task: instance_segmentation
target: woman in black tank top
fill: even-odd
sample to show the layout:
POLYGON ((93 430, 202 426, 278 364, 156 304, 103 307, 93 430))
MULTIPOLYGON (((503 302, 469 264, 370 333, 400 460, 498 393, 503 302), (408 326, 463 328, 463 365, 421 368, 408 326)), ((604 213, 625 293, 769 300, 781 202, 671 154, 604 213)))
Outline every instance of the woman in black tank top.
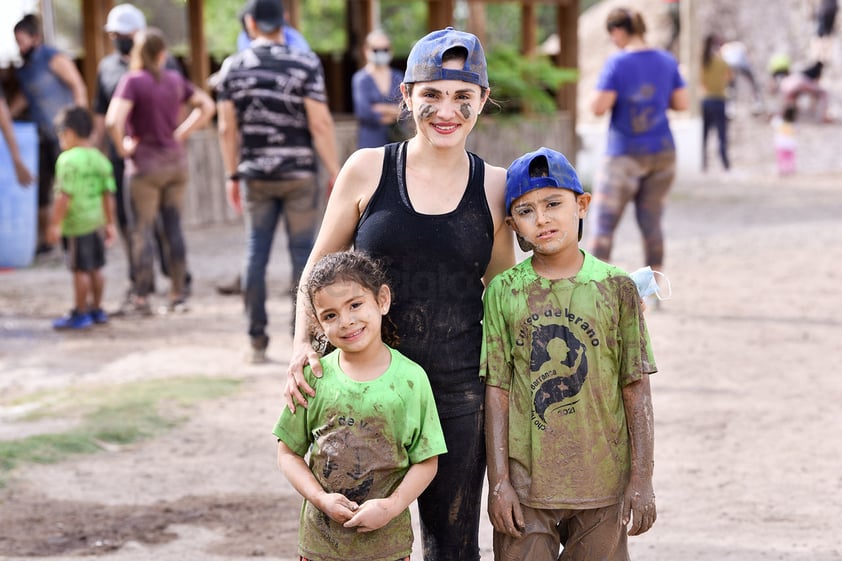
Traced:
MULTIPOLYGON (((439 457, 436 478, 418 499, 425 561, 479 560, 478 534, 485 463, 483 412, 484 387, 479 377, 482 330, 482 296, 485 281, 514 264, 513 236, 504 221, 505 169, 489 165, 465 149, 466 141, 489 95, 484 50, 475 36, 449 28, 428 34, 412 47, 402 88, 404 101, 413 118, 417 134, 403 143, 356 151, 343 166, 327 205, 322 226, 302 277, 307 278, 313 263, 325 254, 354 247, 382 260, 395 294, 390 316, 402 341, 396 348, 423 367, 430 378, 449 453, 439 457)), ((303 380, 302 369, 307 364, 320 376, 318 356, 311 347, 306 311, 300 305, 296 311, 296 328, 285 393, 288 408, 303 405, 314 390, 303 380)))

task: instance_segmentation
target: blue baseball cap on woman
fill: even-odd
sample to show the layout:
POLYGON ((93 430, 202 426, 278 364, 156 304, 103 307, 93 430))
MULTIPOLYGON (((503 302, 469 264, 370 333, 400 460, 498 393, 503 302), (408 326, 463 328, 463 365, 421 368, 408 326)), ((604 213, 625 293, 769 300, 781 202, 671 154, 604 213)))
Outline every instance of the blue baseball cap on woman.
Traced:
POLYGON ((451 27, 429 33, 414 44, 408 58, 404 79, 404 83, 410 83, 440 80, 458 80, 478 85, 484 88, 489 87, 485 55, 479 39, 473 34, 457 30, 451 27), (460 48, 466 51, 466 59, 462 69, 448 69, 442 68, 442 54, 454 48, 460 48))

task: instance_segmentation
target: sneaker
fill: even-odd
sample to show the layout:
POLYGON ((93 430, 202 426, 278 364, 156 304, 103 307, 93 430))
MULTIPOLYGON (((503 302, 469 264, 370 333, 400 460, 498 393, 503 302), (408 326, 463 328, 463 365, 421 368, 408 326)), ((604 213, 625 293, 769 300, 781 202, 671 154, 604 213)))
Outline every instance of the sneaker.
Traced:
POLYGON ((108 315, 102 308, 98 308, 90 311, 90 316, 94 324, 106 324, 109 319, 108 315))
POLYGON ((52 324, 53 328, 57 330, 77 330, 90 328, 94 322, 89 313, 81 313, 74 309, 70 311, 67 315, 61 317, 54 320, 52 324))

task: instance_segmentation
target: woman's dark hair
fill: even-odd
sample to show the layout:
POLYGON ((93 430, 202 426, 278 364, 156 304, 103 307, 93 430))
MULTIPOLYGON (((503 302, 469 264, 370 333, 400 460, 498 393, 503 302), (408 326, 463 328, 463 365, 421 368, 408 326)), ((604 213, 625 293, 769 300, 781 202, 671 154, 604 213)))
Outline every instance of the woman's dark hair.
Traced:
POLYGON ((719 38, 716 34, 711 33, 705 36, 703 48, 702 59, 703 67, 708 67, 710 64, 716 51, 719 47, 721 42, 719 38))
MULTIPOLYGON (((307 303, 311 316, 315 319, 314 299, 317 292, 339 282, 348 281, 356 283, 372 293, 376 298, 382 286, 390 286, 385 273, 378 263, 364 252, 356 251, 346 251, 327 254, 318 261, 310 272, 306 285, 307 303)), ((382 323, 381 329, 383 341, 390 346, 396 346, 399 342, 395 326, 387 316, 382 323)))
POLYGON ((34 14, 27 14, 19 21, 14 25, 13 32, 16 33, 21 32, 33 37, 41 36, 41 22, 39 17, 34 14))
POLYGON ((614 29, 622 29, 630 35, 644 35, 646 31, 646 26, 641 13, 637 11, 626 8, 618 7, 610 11, 606 19, 606 29, 609 33, 614 29))
POLYGON ((138 31, 134 37, 134 44, 130 56, 130 68, 133 70, 145 70, 153 75, 156 80, 160 80, 160 73, 161 69, 158 62, 160 54, 166 50, 167 46, 166 40, 162 32, 158 28, 150 27, 144 30, 138 31))
POLYGON ((93 120, 91 114, 86 108, 80 106, 70 105, 61 109, 57 115, 54 122, 57 130, 66 129, 73 131, 79 138, 84 139, 89 138, 93 131, 93 120))

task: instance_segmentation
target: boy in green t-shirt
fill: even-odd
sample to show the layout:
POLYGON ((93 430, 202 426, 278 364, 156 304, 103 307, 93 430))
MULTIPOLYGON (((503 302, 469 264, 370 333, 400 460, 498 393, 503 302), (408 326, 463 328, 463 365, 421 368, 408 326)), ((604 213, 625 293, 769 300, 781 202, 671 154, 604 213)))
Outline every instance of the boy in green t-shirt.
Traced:
POLYGON ((490 493, 488 510, 494 528, 494 559, 528 559, 532 561, 604 559, 611 561, 628 560, 627 536, 645 533, 657 518, 652 483, 653 459, 653 423, 649 376, 656 368, 636 286, 627 274, 579 249, 583 220, 592 196, 583 190, 575 171, 563 155, 545 147, 514 160, 507 173, 507 221, 524 250, 532 250, 534 255, 494 278, 486 290, 481 375, 486 381, 486 436, 490 493))
POLYGON ((107 322, 108 318, 101 305, 105 282, 101 269, 105 263, 105 246, 110 245, 115 236, 113 194, 116 188, 110 161, 98 150, 89 145, 89 138, 93 130, 93 120, 87 109, 77 106, 69 106, 58 113, 55 123, 62 151, 56 163, 55 200, 47 243, 56 243, 61 236, 68 266, 73 273, 74 307, 69 314, 53 321, 54 329, 82 329, 107 322), (104 227, 104 234, 99 231, 104 227))

